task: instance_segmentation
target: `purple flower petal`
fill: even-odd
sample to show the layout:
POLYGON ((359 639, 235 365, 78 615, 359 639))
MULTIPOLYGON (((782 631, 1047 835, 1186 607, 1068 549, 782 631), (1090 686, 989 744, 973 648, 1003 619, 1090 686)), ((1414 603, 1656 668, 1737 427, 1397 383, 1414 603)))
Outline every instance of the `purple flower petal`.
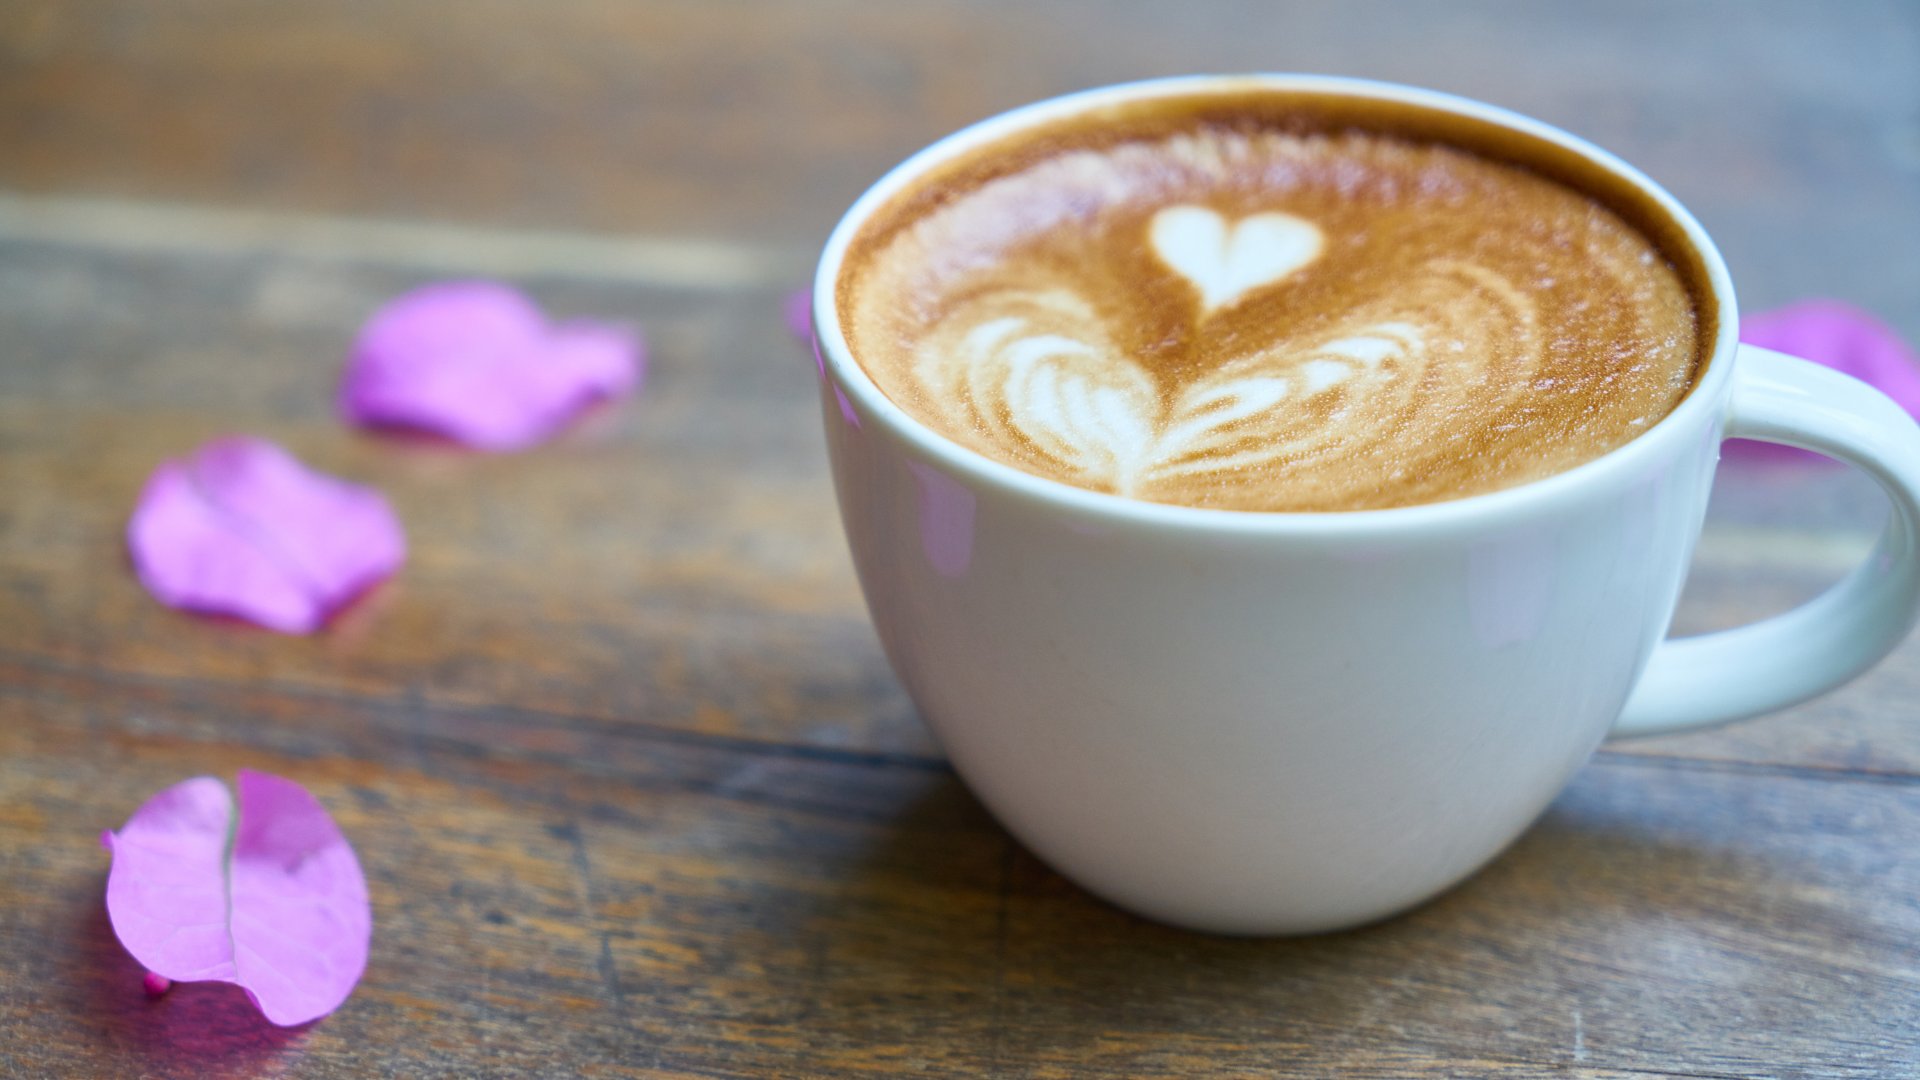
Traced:
POLYGON ((336 1010, 356 986, 368 959, 372 916, 364 878, 353 850, 319 802, 296 783, 264 773, 240 771, 238 821, 227 788, 213 777, 192 778, 154 795, 117 831, 102 836, 113 857, 105 894, 109 917, 119 941, 148 971, 147 993, 163 993, 169 982, 217 981, 240 985, 272 1024, 292 1027, 336 1010))
POLYGON ((211 776, 182 782, 155 795, 132 816, 118 833, 108 832, 101 838, 114 858, 107 882, 106 904, 117 937, 148 970, 177 981, 234 980, 231 936, 227 928, 226 841, 234 809, 227 787, 211 776))
POLYGON ((129 548, 140 580, 157 599, 176 608, 237 616, 285 633, 310 633, 355 595, 395 570, 405 558, 405 535, 384 498, 376 491, 310 471, 280 447, 260 439, 237 437, 211 441, 186 460, 164 462, 148 480, 128 526, 129 548))
POLYGON ((521 449, 547 438, 593 402, 624 396, 638 386, 644 366, 644 343, 634 330, 586 321, 552 325, 530 299, 515 289, 494 282, 466 281, 425 286, 396 298, 375 314, 360 332, 341 385, 339 407, 347 421, 366 427, 388 427, 433 432, 477 448, 496 450, 521 449))
MULTIPOLYGON (((1867 382, 1888 395, 1910 413, 1920 417, 1920 360, 1892 329, 1869 313, 1836 300, 1808 300, 1770 311, 1752 314, 1741 321, 1741 341, 1811 360, 1867 382)), ((1747 440, 1731 440, 1727 450, 1755 457, 1814 457, 1806 451, 1747 440)))
POLYGON ((784 313, 787 326, 791 333, 802 342, 811 342, 813 335, 813 324, 811 311, 812 295, 810 288, 793 291, 786 299, 784 313))

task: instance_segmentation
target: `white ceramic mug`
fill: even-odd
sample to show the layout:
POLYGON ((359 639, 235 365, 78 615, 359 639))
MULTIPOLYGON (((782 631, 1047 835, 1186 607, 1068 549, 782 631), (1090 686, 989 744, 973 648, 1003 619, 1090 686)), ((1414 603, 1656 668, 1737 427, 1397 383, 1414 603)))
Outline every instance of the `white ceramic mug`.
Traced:
POLYGON ((847 536, 874 622, 893 667, 965 780, 1006 827, 1047 862, 1094 893, 1152 919, 1217 932, 1290 935, 1376 920, 1432 897, 1487 862, 1535 819, 1604 738, 1702 727, 1785 707, 1835 687, 1874 664, 1906 635, 1920 603, 1920 428, 1873 388, 1805 361, 1737 344, 1735 296, 1721 257, 1694 218, 1657 185, 1612 155, 1552 127, 1496 108, 1429 91, 1319 76, 1169 79, 1092 91, 1023 108, 956 133, 898 166, 857 202, 828 241, 816 280, 814 313, 828 444, 847 536), (1345 513, 1247 513, 1152 504, 1070 487, 1003 466, 936 435, 889 401, 850 354, 832 297, 849 241, 871 212, 936 164, 1012 132, 1123 99, 1243 91, 1251 86, 1382 99, 1479 119, 1574 153, 1642 190, 1673 221, 1704 264, 1719 319, 1707 366, 1682 404, 1636 439, 1596 460, 1524 486, 1437 504, 1345 513), (1892 518, 1871 557, 1844 582, 1800 609, 1741 629, 1663 642, 1701 525, 1721 441, 1734 436, 1808 448, 1866 469, 1891 496, 1892 518))

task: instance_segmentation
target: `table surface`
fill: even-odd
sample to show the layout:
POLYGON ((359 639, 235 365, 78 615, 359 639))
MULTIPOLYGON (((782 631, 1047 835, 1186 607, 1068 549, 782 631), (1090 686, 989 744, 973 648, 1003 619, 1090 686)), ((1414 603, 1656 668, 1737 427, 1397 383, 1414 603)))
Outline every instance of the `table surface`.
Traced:
MULTIPOLYGON (((1537 825, 1487 869, 1435 902, 1374 929, 1302 940, 1225 940, 1160 928, 1093 901, 1014 844, 956 779, 884 662, 851 574, 826 470, 811 368, 780 317, 838 211, 889 164, 948 129, 1026 100, 1123 79, 1194 70, 1324 70, 1436 86, 1530 112, 1608 145, 1670 187, 1718 236, 1751 309, 1818 294, 1855 301, 1920 340, 1920 8, 1905 3, 1295 3, 732 2, 324 0, 12 1, 0 6, 0 1075, 36 1076, 829 1076, 1884 1077, 1920 1075, 1920 640, 1839 693, 1719 732, 1605 746, 1537 825), (230 986, 186 986, 151 1002, 105 920, 100 833, 173 781, 245 767, 287 775, 313 789, 355 843, 371 884, 376 933, 367 975, 342 1010, 306 1029, 271 1029, 230 986), (120 536, 152 466, 222 432, 253 432, 390 494, 413 544, 407 567, 318 637, 285 637, 165 610, 132 580, 120 536), (334 420, 330 394, 355 328, 381 300, 426 280, 478 274, 520 282, 555 312, 641 322, 654 350, 646 393, 535 451, 495 457, 369 437, 334 420)), ((1736 625, 1811 597, 1863 554, 1885 511, 1873 486, 1836 466, 1728 460, 1676 627, 1736 625)))

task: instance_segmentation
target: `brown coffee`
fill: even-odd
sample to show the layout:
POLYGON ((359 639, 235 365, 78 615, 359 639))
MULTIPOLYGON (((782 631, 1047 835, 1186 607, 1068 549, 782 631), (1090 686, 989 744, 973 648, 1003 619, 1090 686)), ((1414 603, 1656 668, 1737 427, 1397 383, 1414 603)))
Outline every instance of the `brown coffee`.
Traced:
POLYGON ((1610 452, 1665 416, 1688 392, 1713 332, 1697 265, 1672 257, 1671 224, 1632 187, 1555 146, 1445 113, 1326 97, 1252 92, 1112 107, 1013 135, 932 171, 870 218, 849 249, 836 300, 853 355, 889 398, 934 431, 985 456, 1042 477, 1153 502, 1254 511, 1372 509, 1453 499, 1539 479, 1610 452))

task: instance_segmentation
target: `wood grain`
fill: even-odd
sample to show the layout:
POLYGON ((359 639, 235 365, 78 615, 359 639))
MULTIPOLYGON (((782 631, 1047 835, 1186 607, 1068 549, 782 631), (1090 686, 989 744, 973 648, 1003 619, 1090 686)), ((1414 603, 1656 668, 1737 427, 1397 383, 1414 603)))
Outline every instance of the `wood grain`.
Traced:
POLYGON ((1447 1075, 1447 1069, 1561 1067, 1661 1070, 1680 1060, 1709 1075, 1895 1075, 1920 1052, 1920 867, 1886 839, 1920 829, 1920 785, 1614 762, 1594 766, 1515 849, 1448 897, 1375 929, 1298 941, 1219 940, 1155 927, 1101 906, 1021 854, 941 768, 740 748, 632 731, 548 730, 485 714, 356 706, 164 681, 108 692, 94 680, 9 669, 0 705, 1 821, 9 894, 0 940, 31 962, 0 1004, 14 1047, 90 1045, 119 1070, 151 1059, 196 1062, 204 1039, 267 1059, 314 1070, 464 1074, 460 1047, 504 1070, 752 1075, 886 1074, 1091 1076, 1310 1075, 1348 1066, 1370 1075, 1447 1075), (153 789, 190 772, 229 774, 242 764, 300 776, 334 811, 366 860, 377 917, 375 962, 343 1011, 293 1037, 267 1038, 236 995, 190 986, 149 1004, 102 921, 98 899, 105 858, 90 839, 153 789))
MULTIPOLYGON (((1512 105, 1603 142, 1672 187, 1717 235, 1752 307, 1819 292, 1859 302, 1920 338, 1920 11, 1905 3, 1255 4, 668 1, 432 4, 329 0, 269 10, 237 1, 0 5, 0 959, 0 1075, 235 1076, 1780 1077, 1920 1077, 1920 641, 1839 693, 1718 732, 1608 745, 1536 827, 1486 870, 1421 910, 1364 931, 1293 941, 1227 941, 1158 928, 1095 902, 1020 850, 957 782, 884 663, 847 562, 818 433, 812 364, 781 324, 780 304, 841 208, 887 165, 943 131, 1025 100, 1123 78, 1191 70, 1325 69, 1425 84, 1512 105), (94 840, 165 784, 245 766, 298 778, 331 808, 367 864, 377 919, 372 967, 342 1011, 303 1030, 276 1032, 225 987, 184 986, 153 1002, 103 919, 105 856, 94 840), (290 639, 163 610, 130 577, 120 531, 153 464, 228 430, 274 437, 318 467, 382 487, 409 529, 410 564, 321 636, 290 639), (427 279, 464 272, 516 279, 556 313, 636 321, 653 346, 647 392, 525 455, 487 456, 349 432, 330 412, 340 361, 360 321, 385 298, 427 279)), ((1676 627, 1686 633, 1760 618, 1818 593, 1866 550, 1885 508, 1871 484, 1826 465, 1727 460, 1676 627)))
POLYGON ((511 0, 471 0, 454 20, 434 0, 340 1, 267 9, 238 0, 176 2, 16 0, 0 12, 0 185, 27 191, 98 194, 390 217, 720 237, 811 248, 860 189, 913 149, 963 124, 1039 97, 1128 79, 1205 71, 1320 71, 1406 82, 1486 99, 1570 128, 1637 163, 1691 205, 1720 240, 1749 301, 1769 306, 1814 290, 1856 299, 1920 336, 1920 272, 1910 254, 1920 170, 1920 18, 1904 0, 1856 0, 1839 13, 1812 1, 1607 4, 1465 0, 1435 14, 1398 0, 1324 4, 1215 0, 1191 11, 1147 0, 820 2, 552 0, 533 13, 511 0))

